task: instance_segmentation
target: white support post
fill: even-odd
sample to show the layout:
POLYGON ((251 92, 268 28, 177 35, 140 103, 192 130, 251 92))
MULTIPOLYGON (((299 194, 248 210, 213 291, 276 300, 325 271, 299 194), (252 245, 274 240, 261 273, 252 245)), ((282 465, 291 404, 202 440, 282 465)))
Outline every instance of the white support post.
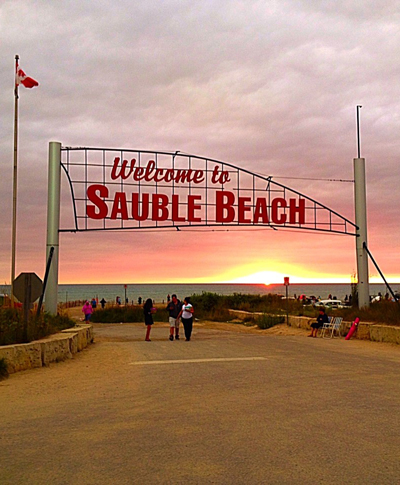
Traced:
POLYGON ((354 158, 354 176, 355 198, 355 222, 358 227, 357 231, 356 244, 357 272, 358 288, 358 302, 359 308, 364 308, 369 307, 370 302, 369 295, 369 281, 368 254, 364 246, 364 242, 367 247, 367 221, 366 198, 365 158, 354 158))
POLYGON ((49 142, 49 149, 48 186, 48 198, 47 229, 46 259, 48 259, 51 247, 55 247, 48 277, 45 293, 45 311, 53 315, 57 315, 58 278, 59 241, 60 205, 61 166, 61 143, 57 142, 49 142))

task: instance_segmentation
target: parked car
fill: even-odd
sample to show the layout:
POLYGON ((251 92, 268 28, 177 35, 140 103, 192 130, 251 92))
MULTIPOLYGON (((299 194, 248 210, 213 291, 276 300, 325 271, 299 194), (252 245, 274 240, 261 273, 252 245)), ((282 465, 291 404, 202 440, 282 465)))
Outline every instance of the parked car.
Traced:
POLYGON ((342 300, 321 300, 319 301, 314 303, 313 306, 317 308, 320 307, 340 308, 344 308, 344 306, 341 301, 342 300))

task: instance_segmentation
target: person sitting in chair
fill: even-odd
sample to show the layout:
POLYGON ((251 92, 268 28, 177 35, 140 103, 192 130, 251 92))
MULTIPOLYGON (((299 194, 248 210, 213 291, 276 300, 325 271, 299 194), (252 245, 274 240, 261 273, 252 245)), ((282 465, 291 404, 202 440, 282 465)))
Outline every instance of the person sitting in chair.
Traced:
POLYGON ((325 312, 325 311, 322 307, 319 311, 319 314, 317 318, 317 321, 312 323, 311 325, 312 329, 311 333, 308 337, 317 337, 318 330, 323 327, 324 323, 328 323, 329 319, 325 312))

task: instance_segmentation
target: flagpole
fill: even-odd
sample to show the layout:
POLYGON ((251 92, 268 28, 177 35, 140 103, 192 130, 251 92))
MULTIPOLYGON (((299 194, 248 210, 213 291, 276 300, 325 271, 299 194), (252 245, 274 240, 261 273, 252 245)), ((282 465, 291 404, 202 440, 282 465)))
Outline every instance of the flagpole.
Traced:
MULTIPOLYGON (((16 251, 16 229, 17 207, 17 172, 18 150, 18 98, 19 100, 18 91, 18 85, 15 78, 14 95, 15 100, 14 107, 14 152, 13 175, 13 207, 12 230, 12 250, 11 273, 11 306, 13 309, 15 300, 14 295, 14 290, 16 251)), ((15 55, 15 77, 17 72, 19 56, 15 55)))

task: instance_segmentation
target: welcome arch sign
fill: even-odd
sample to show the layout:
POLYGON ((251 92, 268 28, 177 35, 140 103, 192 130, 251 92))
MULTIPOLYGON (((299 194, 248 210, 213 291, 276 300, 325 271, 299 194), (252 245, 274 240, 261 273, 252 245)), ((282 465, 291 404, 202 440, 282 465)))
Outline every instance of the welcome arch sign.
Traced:
POLYGON ((57 302, 59 232, 68 232, 165 229, 183 230, 188 228, 220 226, 229 228, 242 227, 268 227, 275 230, 287 228, 358 236, 358 225, 308 196, 274 181, 272 176, 264 176, 222 161, 178 152, 78 147, 63 147, 57 142, 49 142, 49 169, 47 250, 55 248, 46 291, 46 309, 56 314, 57 302), (60 227, 60 179, 62 171, 68 180, 72 210, 71 224, 67 227, 60 227))
POLYGON ((125 230, 159 228, 181 228, 197 226, 268 226, 272 228, 298 228, 304 230, 331 232, 356 235, 356 224, 309 197, 274 181, 269 177, 259 175, 225 162, 178 152, 154 152, 138 150, 122 150, 91 148, 75 148, 67 147, 61 149, 61 166, 69 182, 74 223, 72 227, 60 228, 61 232, 71 232, 109 230, 125 230))

